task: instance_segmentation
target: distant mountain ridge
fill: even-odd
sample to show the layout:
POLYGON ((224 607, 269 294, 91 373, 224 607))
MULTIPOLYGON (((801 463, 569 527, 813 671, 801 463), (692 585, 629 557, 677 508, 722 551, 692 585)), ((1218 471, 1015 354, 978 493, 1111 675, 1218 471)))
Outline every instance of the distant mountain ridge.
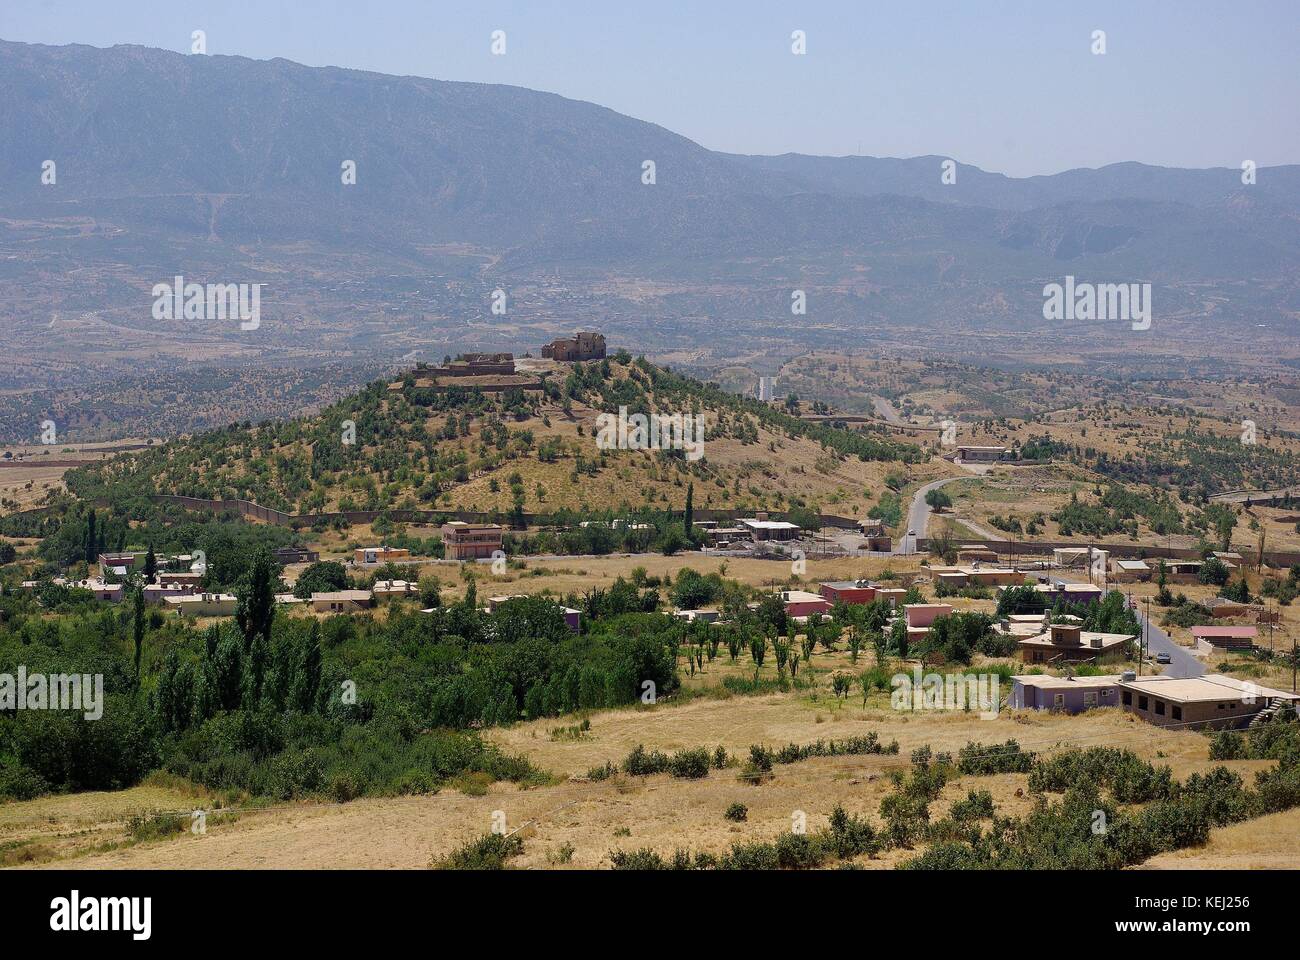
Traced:
POLYGON ((549 334, 596 322, 639 350, 789 353, 789 347, 860 346, 888 335, 947 348, 950 330, 1042 330, 1042 284, 1069 274, 1104 282, 1149 282, 1157 287, 1160 335, 1181 342, 1187 331, 1166 323, 1294 329, 1300 308, 1300 166, 1261 168, 1254 186, 1244 186, 1238 169, 1178 170, 1128 163, 1017 180, 958 162, 956 184, 942 183, 942 157, 751 157, 712 151, 666 129, 593 104, 517 87, 447 81, 225 56, 192 56, 142 47, 41 46, 0 40, 0 300, 11 347, 67 364, 102 362, 108 374, 167 343, 173 356, 318 364, 357 357, 543 342, 549 334), (179 274, 204 281, 268 282, 270 319, 254 338, 224 327, 182 328, 149 317, 149 289, 179 274), (511 290, 511 328, 504 332, 485 304, 495 287, 511 290), (810 314, 791 323, 790 298, 794 288, 810 291, 810 314), (41 184, 42 164, 56 162, 57 184, 41 184), (356 161, 356 185, 343 184, 343 162, 356 161))

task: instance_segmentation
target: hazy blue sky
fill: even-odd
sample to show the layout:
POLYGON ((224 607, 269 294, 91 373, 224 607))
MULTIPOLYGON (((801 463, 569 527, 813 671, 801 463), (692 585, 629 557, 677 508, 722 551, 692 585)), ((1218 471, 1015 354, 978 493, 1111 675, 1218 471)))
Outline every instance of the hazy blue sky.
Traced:
POLYGON ((1127 160, 1177 166, 1237 166, 1246 158, 1263 165, 1300 162, 1300 0, 1127 0, 1123 2, 794 0, 605 0, 601 2, 386 0, 0 0, 0 38, 43 43, 141 44, 188 52, 191 30, 206 30, 209 52, 452 79, 515 84, 594 102, 669 128, 713 149, 751 153, 867 154, 881 156, 946 155, 995 171, 1025 175, 1127 160), (495 28, 507 31, 507 55, 491 56, 488 36, 495 28), (807 32, 807 55, 792 55, 789 35, 795 28, 807 32), (1089 50, 1093 29, 1106 30, 1107 54, 1095 57, 1089 50))

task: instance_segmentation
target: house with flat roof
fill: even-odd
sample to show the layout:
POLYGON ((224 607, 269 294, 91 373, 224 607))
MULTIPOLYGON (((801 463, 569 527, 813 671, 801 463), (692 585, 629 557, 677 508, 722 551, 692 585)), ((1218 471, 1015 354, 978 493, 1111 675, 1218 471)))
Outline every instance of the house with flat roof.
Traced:
POLYGON ((1012 692, 1008 700, 1008 706, 1015 709, 1054 710, 1072 714, 1103 706, 1120 706, 1119 688, 1120 674, 1082 677, 1070 676, 1061 677, 1039 674, 1012 676, 1012 692))
POLYGON ((799 534, 801 528, 796 524, 786 521, 778 521, 770 520, 767 513, 761 512, 752 518, 742 518, 737 523, 748 532, 753 541, 786 541, 796 538, 799 534))
POLYGON ((1239 650, 1248 651, 1252 649, 1258 632, 1256 626, 1223 626, 1197 625, 1190 628, 1195 648, 1202 653, 1210 653, 1216 650, 1222 651, 1239 650))
POLYGON ((88 578, 83 580, 67 583, 69 587, 90 591, 98 601, 120 602, 125 595, 125 586, 120 583, 109 583, 99 578, 88 578))
POLYGON ((718 622, 721 616, 719 610, 709 609, 682 609, 674 612, 672 617, 687 623, 702 623, 706 624, 718 622))
POLYGON ((972 565, 976 563, 998 563, 999 555, 993 548, 980 544, 965 544, 958 547, 957 552, 958 565, 972 565))
POLYGON ((373 593, 369 590, 343 590, 337 591, 312 593, 310 602, 314 611, 330 613, 345 613, 358 611, 371 607, 373 603, 373 593))
POLYGON ((170 584, 147 584, 142 589, 143 597, 146 603, 162 605, 166 596, 180 596, 191 595, 200 591, 197 585, 188 583, 182 584, 172 583, 170 584))
POLYGON ((1103 633, 1082 630, 1080 625, 1072 623, 1052 623, 1045 632, 1018 640, 1017 646, 1025 663, 1051 664, 1056 663, 1099 662, 1124 658, 1130 642, 1136 639, 1136 635, 1103 633))
POLYGON ((319 561, 319 553, 308 549, 306 547, 286 546, 277 549, 274 554, 276 561, 282 565, 297 563, 313 563, 319 561))
POLYGON ((1116 582, 1144 582, 1151 580, 1152 572, 1150 566, 1142 559, 1121 559, 1117 558, 1111 561, 1110 578, 1116 582))
POLYGON ((218 593, 192 593, 183 595, 163 596, 163 604, 168 611, 174 611, 183 616, 207 617, 224 616, 234 616, 238 602, 235 595, 218 593))
POLYGON ((1008 450, 1003 446, 982 446, 962 444, 956 447, 956 462, 975 463, 998 462, 1006 457, 1008 450))
POLYGON ((392 548, 385 545, 380 546, 356 548, 354 558, 354 562, 358 564, 380 564, 396 560, 410 559, 410 550, 403 548, 392 548))
POLYGON ((937 583, 942 583, 954 587, 964 587, 973 585, 992 586, 1015 586, 1024 585, 1025 575, 1009 567, 986 567, 977 563, 972 565, 962 565, 951 567, 932 567, 931 571, 937 583))
POLYGON ((1287 704, 1296 705, 1300 695, 1265 687, 1216 673, 1194 678, 1179 678, 1163 675, 1121 680, 1121 707, 1155 725, 1188 728, 1234 728, 1247 726, 1255 716, 1287 704))
POLYGON ((1095 584, 1066 583, 1058 581, 1046 584, 1035 584, 1035 590, 1044 595, 1049 606, 1053 606, 1058 600, 1066 603, 1077 604, 1085 604, 1101 600, 1105 592, 1104 588, 1095 584))
POLYGON ((558 338, 541 347, 541 358, 561 361, 582 361, 606 358, 606 339, 602 333, 591 331, 580 331, 571 338, 558 338))
POLYGON ((877 596, 877 586, 865 580, 825 582, 819 585, 819 592, 821 596, 833 605, 838 602, 848 604, 864 604, 872 602, 877 596))
POLYGON ((876 597, 887 602, 891 609, 895 609, 902 603, 908 592, 906 589, 899 587, 882 587, 876 589, 876 597))
POLYGON ((787 615, 791 617, 804 617, 816 614, 827 615, 831 612, 832 604, 819 594, 801 590, 787 590, 779 592, 785 607, 787 615))
POLYGON ((418 592, 417 584, 409 581, 397 579, 377 580, 370 589, 375 597, 410 596, 418 592))
POLYGON ((909 604, 904 607, 904 616, 906 624, 909 630, 928 629, 938 617, 952 615, 953 607, 948 604, 909 604))
POLYGON ((442 526, 441 533, 443 538, 445 558, 453 560, 471 560, 491 557, 494 553, 503 549, 503 528, 497 524, 471 523, 463 521, 452 521, 442 526))

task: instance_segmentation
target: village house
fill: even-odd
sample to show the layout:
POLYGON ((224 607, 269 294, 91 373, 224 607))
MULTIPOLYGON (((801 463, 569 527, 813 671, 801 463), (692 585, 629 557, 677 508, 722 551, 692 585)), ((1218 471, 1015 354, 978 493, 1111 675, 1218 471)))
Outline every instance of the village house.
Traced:
POLYGON ((1001 461, 1005 458, 1008 452, 1007 448, 1003 446, 992 446, 958 445, 955 454, 955 461, 961 463, 989 463, 1001 461))
POLYGON ((886 601, 891 609, 895 609, 902 603, 908 592, 906 589, 899 587, 880 587, 876 589, 876 598, 886 601))
POLYGON ((1024 662, 1044 664, 1086 662, 1101 662, 1111 659, 1123 659, 1130 642, 1136 639, 1136 635, 1101 633, 1082 630, 1080 625, 1072 623, 1052 623, 1047 631, 1018 641, 1017 645, 1024 662))
POLYGON ((446 560, 470 560, 491 557, 495 551, 502 551, 503 537, 503 530, 499 525, 453 521, 443 525, 441 529, 446 560))
POLYGON ((1054 710, 1072 714, 1103 706, 1118 706, 1120 701, 1119 692, 1120 675, 1108 675, 1081 677, 1056 677, 1045 674, 1012 676, 1012 692, 1008 699, 1008 707, 1016 709, 1054 710))
POLYGON ((405 580, 393 579, 391 580, 376 580, 371 589, 374 597, 410 596, 417 593, 417 584, 405 580))
POLYGON ((738 522, 741 527, 746 530, 753 541, 788 541, 796 538, 799 534, 801 528, 796 524, 786 521, 778 521, 770 520, 767 512, 758 512, 754 518, 742 518, 738 522))
POLYGON ((903 616, 907 637, 909 644, 923 640, 928 634, 935 620, 941 617, 950 615, 953 611, 952 606, 945 604, 908 604, 903 609, 903 616))
POLYGON ((359 548, 355 549, 354 563, 359 564, 380 564, 396 560, 410 559, 410 550, 402 548, 393 548, 383 545, 381 546, 359 548))
POLYGON ((196 572, 158 572, 156 579, 159 585, 188 585, 196 588, 200 586, 204 575, 196 572))
POLYGON ((1283 704, 1300 702, 1300 695, 1261 686, 1224 675, 1209 674, 1196 678, 1177 678, 1163 675, 1121 680, 1121 704, 1124 709, 1158 726, 1178 726, 1184 728, 1234 728, 1248 726, 1257 715, 1269 716, 1283 704))
POLYGON ((137 558, 135 554, 129 553, 100 553, 97 558, 102 577, 110 574, 121 577, 126 575, 135 565, 137 558))
POLYGON ((275 560, 282 566, 299 563, 314 563, 319 561, 319 553, 303 547, 285 546, 277 549, 274 554, 275 560))
POLYGON ((1071 604, 1085 604, 1100 601, 1104 595, 1104 589, 1098 585, 1055 582, 1050 584, 1036 584, 1034 589, 1045 595, 1049 606, 1053 606, 1059 601, 1071 604))
POLYGON ((984 567, 977 565, 951 567, 932 567, 931 571, 936 583, 942 583, 950 587, 957 588, 975 585, 984 586, 1015 586, 1024 585, 1025 575, 1009 567, 984 567))
POLYGON ((1166 559, 1164 565, 1167 582, 1189 584, 1198 582, 1202 562, 1198 560, 1166 559))
POLYGON ((143 597, 146 603, 162 605, 166 596, 183 596, 195 594, 200 590, 197 585, 188 583, 180 584, 176 583, 166 584, 146 584, 142 589, 143 597))
POLYGON ((787 590, 780 593, 781 600, 784 604, 787 615, 793 618, 807 617, 814 614, 827 615, 831 612, 832 604, 819 594, 801 590, 787 590))
POLYGON ((993 548, 979 544, 966 544, 959 547, 957 551, 957 560, 959 565, 971 565, 983 563, 998 563, 999 555, 993 548))
POLYGON ((344 613, 357 611, 371 607, 373 603, 373 593, 369 590, 343 590, 327 592, 316 592, 312 593, 310 602, 314 611, 329 613, 344 613))
POLYGON ((1110 577, 1113 581, 1122 583, 1133 582, 1145 582, 1151 580, 1152 572, 1150 566, 1142 559, 1114 559, 1111 565, 1110 577))
POLYGON ((819 594, 832 605, 838 602, 846 604, 864 604, 872 602, 877 596, 877 586, 865 580, 852 581, 824 582, 819 585, 819 594))
POLYGON ((182 595, 169 595, 163 597, 163 603, 166 608, 183 616, 207 617, 224 616, 233 616, 237 609, 238 599, 234 594, 211 593, 191 593, 182 595))
POLYGON ((673 617, 689 624, 696 623, 710 624, 718 622, 720 618, 720 612, 713 609, 682 609, 674 612, 673 617))
POLYGON ((1190 628, 1196 650, 1201 653, 1210 653, 1216 651, 1251 651, 1258 632, 1256 626, 1221 626, 1197 625, 1190 628))

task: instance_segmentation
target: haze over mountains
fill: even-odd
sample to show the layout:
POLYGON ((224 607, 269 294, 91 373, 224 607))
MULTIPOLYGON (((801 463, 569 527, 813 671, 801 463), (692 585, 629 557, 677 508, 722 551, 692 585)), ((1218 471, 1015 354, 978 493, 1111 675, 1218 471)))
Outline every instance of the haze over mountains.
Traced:
POLYGON ((1097 282, 1154 284, 1158 318, 1147 344, 1179 342, 1202 329, 1215 341, 1225 326, 1267 326, 1294 335, 1300 258, 1300 166, 1263 168, 1249 187, 1238 169, 1174 170, 1129 163, 1017 180, 959 163, 955 185, 941 182, 941 158, 746 157, 712 151, 663 128, 587 103, 516 87, 451 82, 225 56, 189 56, 141 47, 42 46, 0 41, 0 294, 9 306, 0 322, 23 343, 34 384, 65 373, 59 365, 95 339, 88 370, 111 371, 172 349, 173 360, 302 362, 424 349, 430 354, 495 341, 522 349, 546 331, 601 324, 619 342, 667 357, 684 350, 702 362, 747 361, 818 346, 872 346, 888 342, 952 344, 955 331, 1036 331, 1048 337, 1097 336, 1096 326, 1042 331, 1042 285, 1068 273, 1097 282), (206 282, 264 282, 271 321, 254 335, 227 328, 179 328, 149 316, 149 288, 177 274, 206 282), (508 318, 491 317, 487 296, 498 287, 512 296, 508 318), (791 323, 790 290, 807 291, 809 312, 791 323), (356 161, 356 185, 340 181, 344 160, 356 161), (41 183, 42 163, 57 163, 57 183, 41 183), (655 184, 641 182, 646 160, 655 162, 655 184))

